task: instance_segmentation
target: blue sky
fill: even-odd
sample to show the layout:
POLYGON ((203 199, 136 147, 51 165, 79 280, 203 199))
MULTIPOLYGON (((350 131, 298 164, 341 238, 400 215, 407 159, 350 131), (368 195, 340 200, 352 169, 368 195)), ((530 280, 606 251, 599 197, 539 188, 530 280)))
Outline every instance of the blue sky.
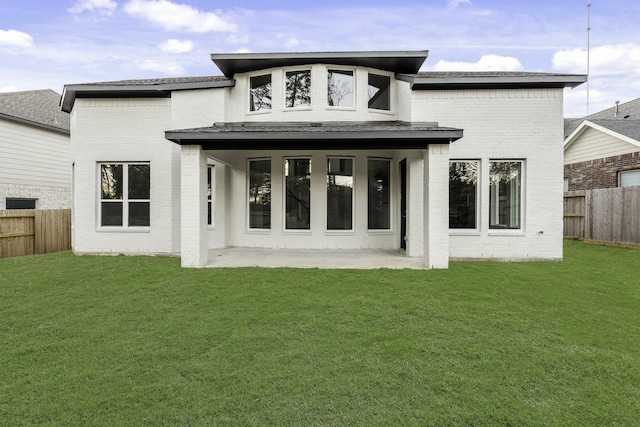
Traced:
MULTIPOLYGON (((270 1, 248 0, 221 1, 188 0, 2 0, 0 18, 0 91, 27 90, 49 88, 61 92, 65 84, 172 76, 192 76, 220 74, 209 58, 209 53, 251 52, 375 50, 429 50, 429 56, 422 70, 520 70, 585 74, 587 70, 587 0, 540 0, 534 1, 496 0, 376 0, 270 1)), ((640 97, 640 2, 636 0, 591 0, 589 113, 640 97)), ((565 116, 584 116, 587 111, 587 85, 566 92, 565 116)))

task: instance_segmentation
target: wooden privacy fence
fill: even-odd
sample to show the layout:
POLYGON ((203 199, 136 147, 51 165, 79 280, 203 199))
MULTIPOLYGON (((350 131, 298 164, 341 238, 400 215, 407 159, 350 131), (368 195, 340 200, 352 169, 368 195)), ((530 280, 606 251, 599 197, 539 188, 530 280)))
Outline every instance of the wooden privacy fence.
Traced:
POLYGON ((572 237, 586 240, 626 245, 640 245, 640 186, 636 187, 622 187, 568 192, 564 193, 564 237, 572 237))
POLYGON ((71 209, 62 210, 10 210, 0 211, 0 259, 9 257, 57 252, 71 249, 71 209))

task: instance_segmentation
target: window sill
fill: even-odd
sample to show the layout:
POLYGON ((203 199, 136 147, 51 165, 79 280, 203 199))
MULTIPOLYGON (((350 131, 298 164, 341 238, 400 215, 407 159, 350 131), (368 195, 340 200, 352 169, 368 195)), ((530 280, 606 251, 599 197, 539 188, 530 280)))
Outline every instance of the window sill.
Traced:
POLYGON ((356 108, 354 107, 347 107, 331 106, 327 106, 326 109, 328 111, 334 111, 338 110, 339 111, 356 111, 356 108))
POLYGON ((98 227, 95 232, 116 233, 150 233, 150 227, 98 227))
POLYGON ((246 114, 249 116, 260 115, 269 114, 273 111, 270 109, 266 110, 252 111, 248 111, 246 114))
POLYGON ((286 107, 281 111, 285 112, 302 111, 312 111, 312 107, 308 106, 303 106, 305 107, 286 107))
POLYGON ((481 234, 479 230, 475 229, 470 229, 466 230, 462 229, 450 229, 449 231, 449 235, 452 236, 480 236, 481 234))
POLYGON ((250 228, 246 230, 247 235, 248 234, 263 235, 270 235, 271 233, 271 229, 250 229, 250 228))
POLYGON ((326 236, 353 236, 355 235, 355 231, 353 230, 326 230, 325 233, 326 236))
POLYGON ((378 109, 368 108, 368 111, 371 113, 377 113, 387 115, 394 115, 395 113, 391 110, 382 110, 378 109))
POLYGON ((502 230, 490 229, 488 233, 489 236, 510 237, 525 237, 526 235, 524 231, 520 229, 516 230, 502 230))
POLYGON ((311 230, 304 230, 286 229, 281 233, 284 235, 312 235, 312 234, 311 230))
POLYGON ((394 231, 389 229, 385 230, 372 230, 370 229, 366 232, 370 235, 394 235, 395 233, 394 231))

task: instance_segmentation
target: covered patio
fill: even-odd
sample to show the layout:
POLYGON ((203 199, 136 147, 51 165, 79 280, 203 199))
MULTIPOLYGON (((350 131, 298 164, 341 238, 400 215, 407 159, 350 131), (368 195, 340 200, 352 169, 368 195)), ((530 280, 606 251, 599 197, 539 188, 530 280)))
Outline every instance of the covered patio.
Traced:
POLYGON ((222 249, 209 250, 207 262, 203 267, 208 268, 227 268, 250 267, 275 268, 308 268, 331 269, 426 269, 423 257, 408 257, 403 250, 391 250, 369 249, 356 250, 338 249, 333 250, 303 249, 238 248, 226 248, 222 249))

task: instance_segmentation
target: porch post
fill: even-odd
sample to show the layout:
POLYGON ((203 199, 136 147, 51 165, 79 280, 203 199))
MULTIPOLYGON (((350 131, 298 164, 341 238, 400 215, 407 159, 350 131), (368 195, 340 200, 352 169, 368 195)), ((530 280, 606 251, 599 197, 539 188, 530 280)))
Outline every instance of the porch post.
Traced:
POLYGON ((183 145, 181 149, 181 261, 182 267, 200 267, 206 264, 208 255, 207 232, 207 213, 206 198, 207 182, 206 171, 207 167, 206 156, 199 145, 183 145))
POLYGON ((448 222, 449 200, 449 144, 430 144, 423 154, 424 162, 424 265, 429 268, 439 268, 444 269, 448 268, 449 252, 449 226, 448 222))

